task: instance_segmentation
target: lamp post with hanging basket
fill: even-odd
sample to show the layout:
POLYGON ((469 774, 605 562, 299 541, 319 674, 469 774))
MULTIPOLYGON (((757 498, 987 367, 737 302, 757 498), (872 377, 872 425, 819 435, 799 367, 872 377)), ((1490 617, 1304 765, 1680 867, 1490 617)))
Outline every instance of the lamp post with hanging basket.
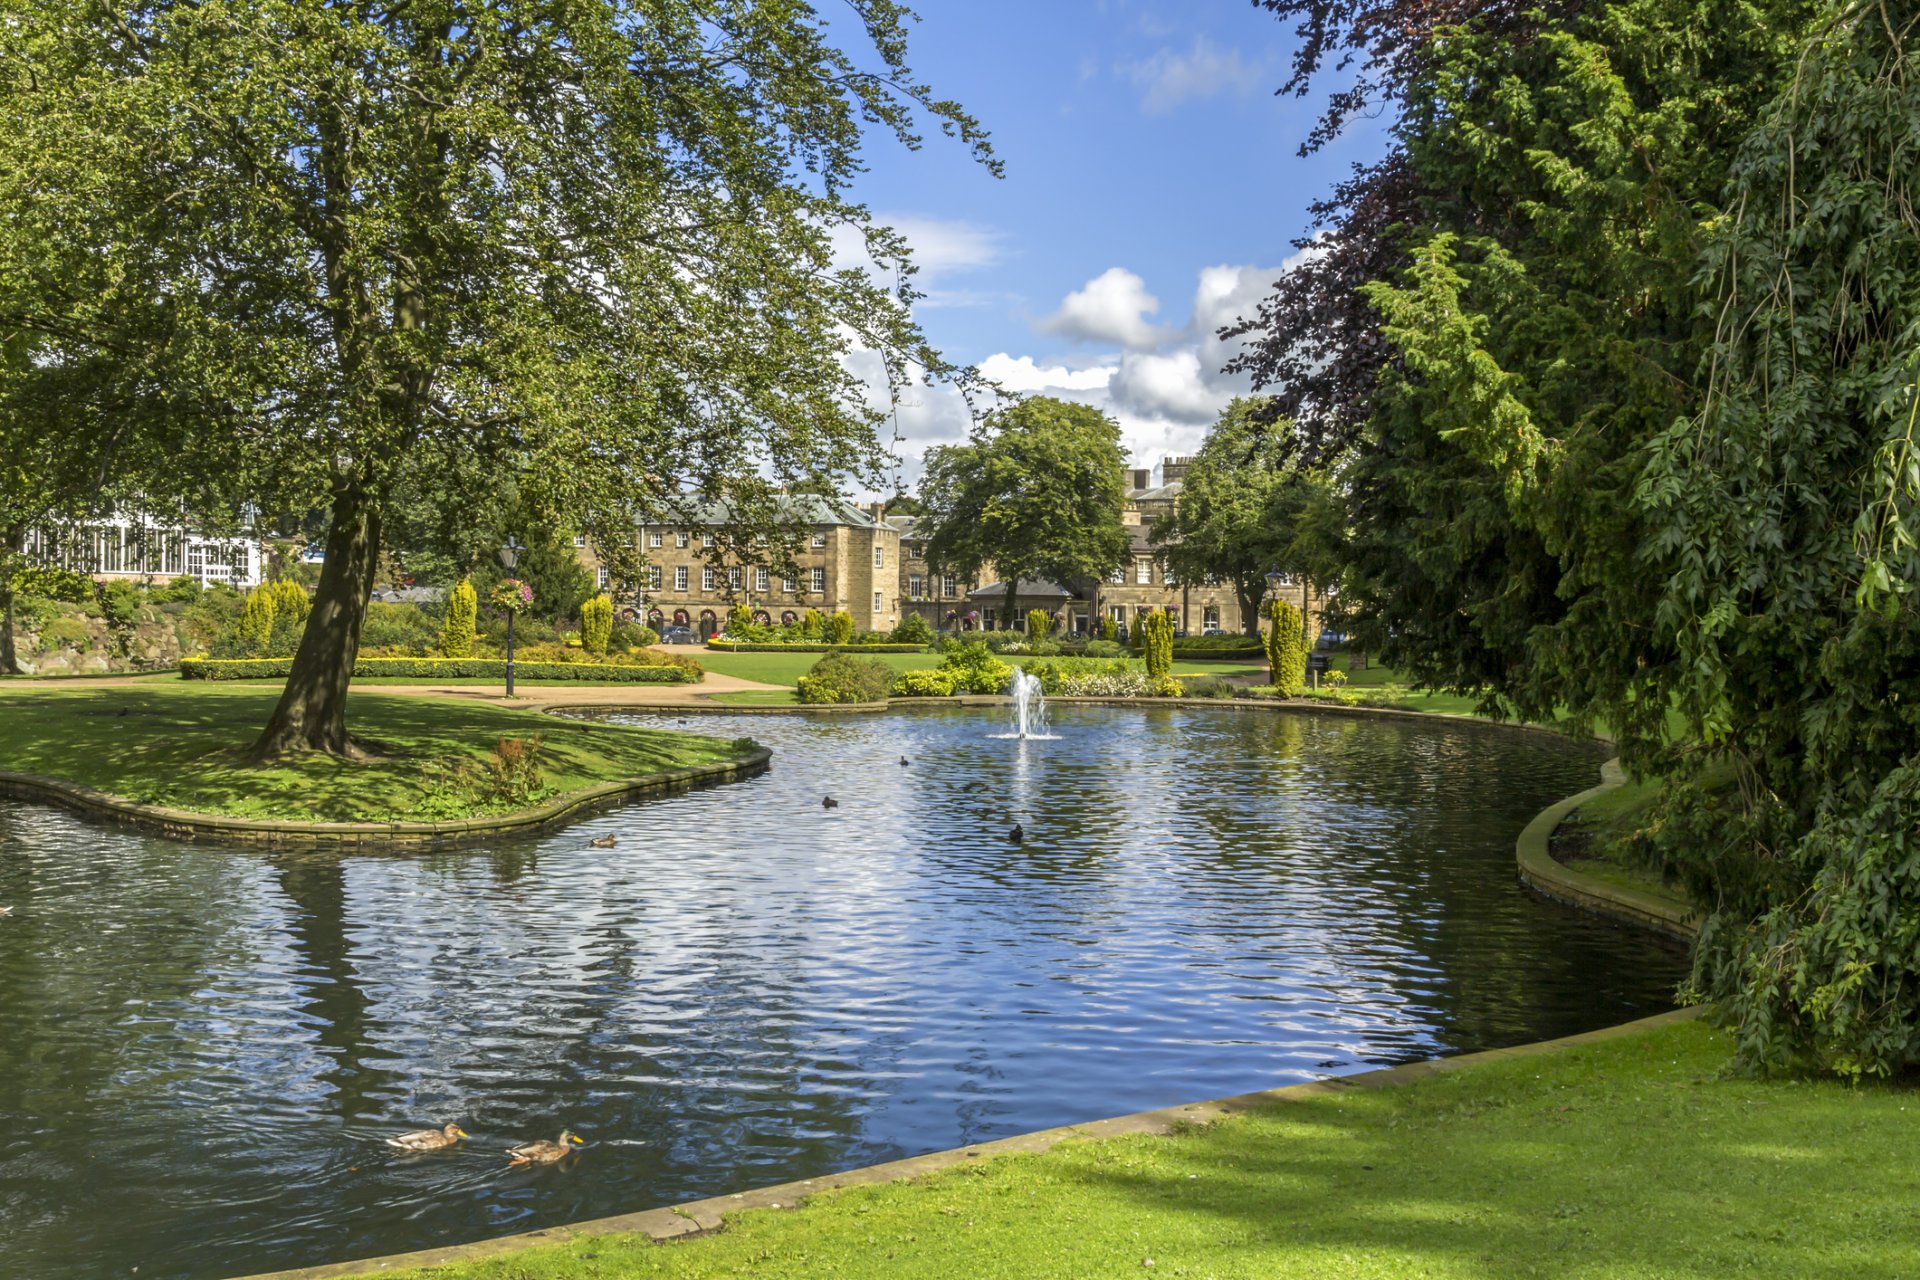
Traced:
MULTIPOLYGON (((513 622, 515 614, 532 603, 532 590, 527 584, 513 577, 508 577, 500 582, 490 594, 490 603, 506 615, 506 642, 505 695, 510 698, 514 696, 514 679, 515 675, 513 622)), ((498 552, 499 561, 510 575, 517 566, 518 556, 523 547, 514 536, 510 535, 498 552)))

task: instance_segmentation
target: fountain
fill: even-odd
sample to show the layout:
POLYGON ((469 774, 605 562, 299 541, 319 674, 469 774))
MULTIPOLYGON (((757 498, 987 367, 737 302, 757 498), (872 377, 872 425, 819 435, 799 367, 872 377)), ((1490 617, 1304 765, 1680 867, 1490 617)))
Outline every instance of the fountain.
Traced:
POLYGON ((1012 704, 1012 736, 1019 739, 1046 737, 1047 722, 1042 680, 1021 669, 1016 669, 1010 689, 1012 704))

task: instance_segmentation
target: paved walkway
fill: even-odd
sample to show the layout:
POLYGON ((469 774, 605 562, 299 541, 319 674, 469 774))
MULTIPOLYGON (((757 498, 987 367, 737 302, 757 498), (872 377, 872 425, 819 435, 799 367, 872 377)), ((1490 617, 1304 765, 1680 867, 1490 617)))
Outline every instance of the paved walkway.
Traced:
MULTIPOLYGON (((681 706, 711 701, 711 695, 753 691, 790 691, 791 686, 763 683, 709 671, 702 682, 694 684, 652 685, 591 684, 577 685, 518 685, 514 699, 506 699, 502 685, 446 684, 364 684, 355 687, 369 693, 460 698, 516 707, 559 705, 681 706)), ((25 678, 7 682, 11 688, 85 689, 152 685, 153 676, 127 675, 36 682, 25 678)))

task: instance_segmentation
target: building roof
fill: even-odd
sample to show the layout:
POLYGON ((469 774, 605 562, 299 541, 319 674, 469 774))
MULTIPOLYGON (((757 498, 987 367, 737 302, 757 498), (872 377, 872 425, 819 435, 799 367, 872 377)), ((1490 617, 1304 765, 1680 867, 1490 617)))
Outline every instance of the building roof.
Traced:
MULTIPOLYGON (((1020 580, 1015 585, 1015 598, 1042 598, 1064 600, 1078 598, 1057 583, 1020 580)), ((1006 592, 1006 583, 996 582, 979 587, 968 593, 968 599, 1004 600, 1006 592)))
POLYGON ((1146 501, 1172 501, 1180 496, 1184 487, 1184 481, 1178 479, 1156 486, 1130 490, 1127 496, 1129 501, 1139 502, 1146 501))
MULTIPOLYGON (((775 503, 784 521, 805 525, 843 525, 861 528, 882 527, 882 523, 856 504, 841 497, 810 494, 782 494, 775 497, 775 503)), ((645 524, 686 524, 723 526, 732 523, 730 505, 726 499, 704 499, 688 497, 689 506, 682 512, 666 518, 644 521, 645 524)))

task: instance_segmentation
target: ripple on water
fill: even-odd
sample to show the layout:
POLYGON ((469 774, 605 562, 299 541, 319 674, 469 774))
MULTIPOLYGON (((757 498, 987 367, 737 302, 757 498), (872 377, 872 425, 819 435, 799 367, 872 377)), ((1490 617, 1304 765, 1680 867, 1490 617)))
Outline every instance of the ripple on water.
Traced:
POLYGON ((18 906, 0 932, 0 1219, 10 1268, 41 1278, 208 1276, 422 1247, 778 1181, 1042 1127, 1292 1082, 1337 1070, 1568 1033, 1663 1008, 1682 959, 1667 943, 1533 900, 1513 886, 1511 840, 1533 811, 1593 780, 1592 753, 1545 737, 1328 717, 1056 708, 1048 741, 997 741, 1001 717, 956 709, 867 719, 710 718, 696 728, 775 747, 772 772, 738 785, 627 807, 552 836, 449 856, 277 859, 99 829, 45 807, 0 803, 0 899, 18 906), (558 1168, 509 1171, 501 1148, 567 1124, 593 1144, 558 1168), (406 1157, 381 1144, 388 1133, 450 1118, 479 1136, 453 1151, 406 1157))

